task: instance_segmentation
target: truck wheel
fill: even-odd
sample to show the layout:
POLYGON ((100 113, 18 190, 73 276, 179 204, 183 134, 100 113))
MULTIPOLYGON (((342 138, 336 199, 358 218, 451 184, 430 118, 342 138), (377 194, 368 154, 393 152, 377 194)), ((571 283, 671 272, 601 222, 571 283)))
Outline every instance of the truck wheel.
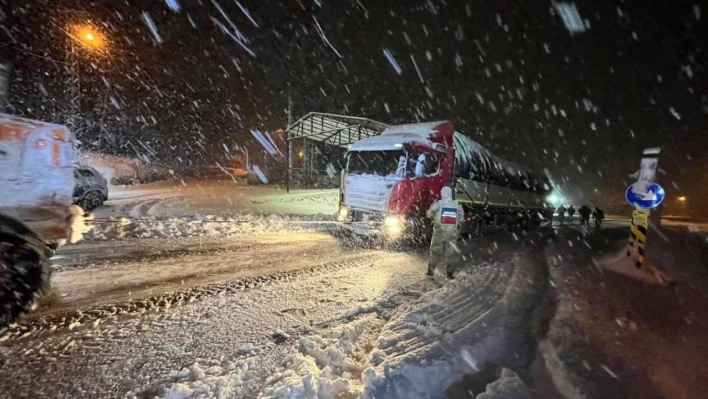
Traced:
POLYGON ((95 191, 87 193, 79 202, 80 207, 81 206, 84 211, 89 212, 99 207, 103 204, 103 199, 101 194, 95 191))
POLYGON ((6 218, 0 218, 0 328, 12 323, 19 315, 28 310, 36 298, 48 289, 51 269, 48 258, 51 252, 47 246, 33 233, 16 221, 11 221, 8 225, 6 218))

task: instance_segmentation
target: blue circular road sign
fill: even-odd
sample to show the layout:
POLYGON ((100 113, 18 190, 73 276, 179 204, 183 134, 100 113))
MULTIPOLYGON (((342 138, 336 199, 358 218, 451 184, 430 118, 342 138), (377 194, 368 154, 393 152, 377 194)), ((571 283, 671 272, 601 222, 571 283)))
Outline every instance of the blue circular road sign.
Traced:
POLYGON ((628 203, 633 206, 639 209, 648 209, 656 207, 664 200, 665 192, 663 188, 656 183, 648 181, 638 181, 628 187, 625 195, 628 203))

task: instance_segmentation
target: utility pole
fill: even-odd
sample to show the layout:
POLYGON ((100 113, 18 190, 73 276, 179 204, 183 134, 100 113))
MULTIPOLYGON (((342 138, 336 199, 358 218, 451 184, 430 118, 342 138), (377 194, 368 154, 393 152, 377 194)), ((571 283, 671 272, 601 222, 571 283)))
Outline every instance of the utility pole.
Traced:
POLYGON ((77 134, 80 128, 79 126, 81 118, 81 111, 80 62, 80 58, 78 52, 77 45, 72 37, 67 37, 69 44, 69 65, 70 75, 69 80, 70 112, 68 123, 71 129, 77 134))
POLYGON ((9 79, 10 67, 3 63, 0 63, 0 112, 4 112, 7 103, 7 99, 9 92, 9 79))
POLYGON ((288 129, 293 122, 292 117, 292 105, 291 90, 292 89, 288 88, 288 94, 287 117, 286 138, 288 158, 287 163, 286 189, 286 192, 289 193, 290 189, 291 172, 293 167, 293 150, 288 129))

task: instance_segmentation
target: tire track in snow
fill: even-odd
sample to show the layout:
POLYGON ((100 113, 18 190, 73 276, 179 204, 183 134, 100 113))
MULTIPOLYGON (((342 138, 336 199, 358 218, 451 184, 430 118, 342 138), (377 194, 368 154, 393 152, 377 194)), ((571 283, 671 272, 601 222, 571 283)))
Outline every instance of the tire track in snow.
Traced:
POLYGON ((163 201, 161 199, 153 199, 149 200, 140 202, 131 209, 128 214, 130 218, 137 218, 142 217, 149 216, 149 210, 156 205, 163 201))
POLYGON ((26 319, 8 328, 0 334, 0 342, 13 338, 23 338, 40 333, 51 332, 61 328, 68 328, 73 329, 81 326, 90 324, 95 326, 107 319, 112 319, 119 316, 165 311, 175 306, 193 302, 205 297, 220 295, 256 288, 274 282, 278 282, 313 274, 317 272, 329 272, 357 266, 364 262, 370 262, 378 257, 374 254, 367 254, 341 261, 322 263, 310 267, 258 276, 243 277, 227 282, 193 287, 186 290, 156 295, 134 300, 130 300, 79 309, 61 311, 33 318, 31 315, 26 319))
POLYGON ((299 240, 275 243, 252 244, 231 246, 227 247, 219 246, 206 246, 203 248, 194 249, 186 248, 173 248, 160 250, 159 252, 153 253, 147 251, 137 251, 129 254, 129 257, 122 253, 118 258, 109 254, 102 258, 97 258, 86 260, 78 255, 72 264, 72 258, 60 258, 56 264, 53 264, 53 271, 58 272, 81 269, 88 269, 96 267, 104 267, 108 264, 113 265, 135 262, 144 262, 162 260, 187 255, 212 255, 216 254, 225 255, 231 254, 238 251, 251 250, 260 250, 281 247, 284 245, 297 245, 308 244, 321 241, 314 239, 307 240, 299 240))
MULTIPOLYGON (((339 329, 339 324, 326 327, 326 332, 315 326, 355 310, 368 309, 369 305, 397 293, 410 297, 420 283, 432 284, 424 277, 425 261, 417 256, 386 251, 377 251, 369 256, 358 256, 351 267, 343 264, 328 270, 329 262, 321 269, 257 288, 208 297, 164 312, 153 312, 108 320, 93 328, 89 325, 70 330, 64 329, 53 334, 38 334, 22 339, 13 339, 0 344, 0 367, 5 378, 0 384, 1 397, 58 397, 71 398, 136 397, 145 398, 164 397, 169 389, 178 382, 189 386, 197 382, 197 372, 180 379, 175 376, 198 362, 206 373, 205 387, 216 397, 249 398, 262 390, 265 362, 283 368, 283 357, 299 351, 294 340, 313 333, 325 338, 329 336, 330 327, 339 329), (280 331, 289 336, 292 341, 283 342, 275 338, 280 331), (292 308, 304 308, 306 313, 292 317, 292 308), (216 374, 207 371, 212 367, 216 368, 216 374)), ((204 397, 207 391, 200 391, 192 397, 204 397)), ((361 314, 361 318, 373 318, 373 313, 361 314)))
POLYGON ((499 377, 495 372, 485 377, 488 366, 503 367, 513 371, 523 379, 527 378, 527 369, 533 358, 537 344, 533 338, 536 310, 546 294, 548 281, 546 265, 536 254, 545 244, 545 229, 541 234, 531 233, 519 238, 514 234, 470 240, 461 246, 464 272, 438 290, 430 292, 392 319, 384 328, 378 340, 377 349, 384 356, 373 356, 372 363, 375 373, 370 376, 372 384, 367 391, 367 397, 388 398, 411 397, 441 397, 443 392, 450 397, 481 393, 485 385, 499 377), (481 392, 472 382, 476 379, 484 379, 481 392), (429 380, 429 384, 420 384, 421 379, 429 380))

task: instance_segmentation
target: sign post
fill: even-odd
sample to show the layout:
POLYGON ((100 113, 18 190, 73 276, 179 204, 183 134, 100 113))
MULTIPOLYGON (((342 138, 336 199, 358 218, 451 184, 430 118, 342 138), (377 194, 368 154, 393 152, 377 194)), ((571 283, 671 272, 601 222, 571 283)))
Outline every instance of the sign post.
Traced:
POLYGON ((660 152, 660 148, 645 148, 640 165, 640 170, 633 176, 638 180, 628 187, 626 193, 626 198, 629 204, 635 207, 632 216, 629 240, 626 252, 626 257, 631 257, 636 268, 663 284, 667 284, 669 280, 666 275, 645 262, 645 254, 650 215, 653 208, 659 207, 665 196, 663 188, 655 182, 658 165, 658 159, 660 152))

